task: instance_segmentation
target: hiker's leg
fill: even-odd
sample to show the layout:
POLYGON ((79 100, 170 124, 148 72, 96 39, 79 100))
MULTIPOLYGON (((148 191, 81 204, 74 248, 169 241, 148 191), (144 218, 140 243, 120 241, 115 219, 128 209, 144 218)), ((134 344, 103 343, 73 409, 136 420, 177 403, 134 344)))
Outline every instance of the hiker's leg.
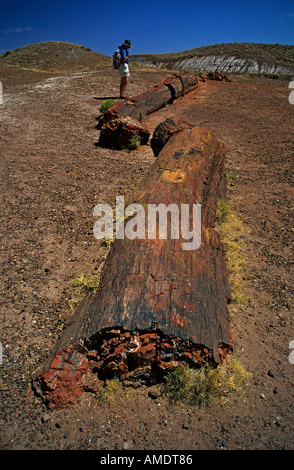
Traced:
POLYGON ((124 92, 128 82, 128 77, 121 77, 120 92, 120 96, 123 96, 124 92))

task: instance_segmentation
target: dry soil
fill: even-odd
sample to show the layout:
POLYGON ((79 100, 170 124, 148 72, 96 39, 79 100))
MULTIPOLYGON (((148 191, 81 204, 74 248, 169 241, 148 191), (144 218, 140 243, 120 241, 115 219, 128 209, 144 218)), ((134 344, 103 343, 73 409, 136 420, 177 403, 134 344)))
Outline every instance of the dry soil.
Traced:
MULTIPOLYGON (((226 406, 184 407, 171 403, 158 385, 158 394, 150 395, 148 387, 119 390, 103 401, 95 393, 85 393, 75 405, 63 410, 48 411, 40 398, 29 392, 31 373, 43 363, 72 313, 68 300, 76 294, 72 282, 82 273, 90 276, 98 272, 105 252, 93 235, 93 207, 99 203, 114 204, 116 195, 128 195, 155 161, 149 145, 133 151, 101 149, 97 145, 99 132, 96 127, 100 104, 107 98, 118 96, 119 79, 115 71, 53 75, 2 67, 0 75, 3 86, 3 102, 0 106, 1 126, 1 213, 1 384, 0 438, 2 449, 17 450, 86 449, 113 450, 183 450, 294 449, 294 364, 289 361, 289 344, 294 338, 293 305, 293 139, 294 106, 288 102, 288 83, 278 80, 246 78, 229 82, 206 81, 195 90, 148 117, 144 123, 153 131, 157 124, 169 116, 177 116, 211 131, 227 145, 226 165, 234 170, 235 176, 229 189, 236 211, 247 231, 241 242, 247 258, 243 289, 250 300, 247 306, 231 305, 232 329, 236 352, 246 370, 253 375, 243 395, 229 395, 226 406)), ((136 70, 132 72, 127 91, 131 97, 158 83, 168 72, 136 70)))

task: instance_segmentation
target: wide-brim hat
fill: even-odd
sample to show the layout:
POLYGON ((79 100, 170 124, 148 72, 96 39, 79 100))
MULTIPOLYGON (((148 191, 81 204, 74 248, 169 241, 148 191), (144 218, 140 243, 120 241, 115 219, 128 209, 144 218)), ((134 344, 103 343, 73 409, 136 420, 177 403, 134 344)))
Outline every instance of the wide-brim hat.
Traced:
POLYGON ((126 39, 123 44, 123 45, 128 47, 132 47, 131 42, 130 40, 126 39))

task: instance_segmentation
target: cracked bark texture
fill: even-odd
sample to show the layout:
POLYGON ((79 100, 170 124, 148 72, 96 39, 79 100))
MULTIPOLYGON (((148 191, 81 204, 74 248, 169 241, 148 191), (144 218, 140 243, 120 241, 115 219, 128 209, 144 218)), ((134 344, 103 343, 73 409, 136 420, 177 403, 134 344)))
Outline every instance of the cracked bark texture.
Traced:
MULTIPOLYGON (((206 362, 218 365, 232 349, 232 343, 227 305, 230 300, 230 291, 222 245, 219 235, 214 229, 217 201, 223 190, 224 144, 219 141, 206 129, 195 127, 181 130, 169 138, 139 189, 133 195, 133 201, 145 208, 150 204, 166 204, 189 205, 190 222, 192 228, 192 204, 201 204, 201 246, 194 250, 183 250, 183 239, 160 238, 148 239, 147 228, 145 239, 116 239, 107 260, 98 292, 85 298, 68 324, 43 367, 33 375, 33 389, 44 398, 50 408, 65 406, 75 401, 87 387, 93 376, 100 379, 117 375, 122 379, 153 381, 163 370, 187 362, 195 368, 206 362)), ((132 222, 131 216, 124 223, 132 222)), ((168 231, 171 227, 169 218, 168 231)))
POLYGON ((117 103, 112 106, 101 116, 96 128, 101 130, 99 138, 98 145, 109 148, 120 148, 129 146, 132 137, 136 132, 142 139, 142 144, 146 144, 149 138, 150 133, 146 127, 141 124, 146 116, 171 103, 180 96, 182 96, 196 88, 198 84, 198 77, 189 75, 184 75, 174 74, 171 77, 164 79, 152 88, 145 91, 136 97, 117 103))

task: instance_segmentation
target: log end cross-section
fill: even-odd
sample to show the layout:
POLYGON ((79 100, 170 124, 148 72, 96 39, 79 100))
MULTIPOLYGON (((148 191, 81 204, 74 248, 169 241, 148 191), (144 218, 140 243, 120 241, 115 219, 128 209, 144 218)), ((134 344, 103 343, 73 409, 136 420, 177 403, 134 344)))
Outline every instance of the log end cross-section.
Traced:
POLYGON ((151 141, 151 147, 156 158, 160 152, 171 136, 184 129, 193 127, 191 124, 178 118, 174 117, 168 118, 157 126, 153 134, 151 141))
POLYGON ((152 88, 131 99, 128 99, 113 105, 100 117, 97 125, 97 129, 101 130, 100 136, 98 144, 104 147, 115 148, 119 149, 124 146, 128 146, 128 144, 133 132, 132 127, 138 127, 137 131, 142 139, 141 143, 145 144, 148 140, 150 134, 146 126, 142 131, 140 124, 146 116, 173 102, 177 98, 191 91, 197 87, 198 83, 198 77, 191 75, 186 75, 174 74, 171 77, 164 79, 152 88), (131 125, 128 118, 132 120, 131 125))
MULTIPOLYGON (((160 234, 150 237, 147 224, 145 237, 131 239, 126 237, 115 240, 105 265, 99 291, 85 298, 64 330, 45 364, 33 375, 33 389, 43 398, 50 408, 66 406, 75 401, 91 383, 116 375, 122 380, 139 380, 147 383, 159 379, 165 370, 186 363, 196 368, 207 362, 216 365, 224 360, 232 349, 229 314, 227 305, 230 300, 230 290, 222 244, 219 235, 214 228, 217 200, 221 192, 225 147, 208 130, 197 127, 183 129, 170 136, 139 188, 133 195, 133 200, 147 211, 151 206, 178 207, 184 212, 184 207, 201 206, 201 240, 195 249, 183 249, 187 236, 161 238, 160 234)), ((171 233, 171 217, 168 217, 167 234, 171 233)), ((189 216, 188 225, 194 223, 191 210, 189 216)), ((128 224, 133 219, 127 218, 124 223, 128 224)))
POLYGON ((132 140, 136 135, 140 140, 140 144, 144 145, 148 142, 150 135, 149 130, 140 122, 128 116, 121 116, 119 117, 115 117, 103 124, 99 138, 98 145, 102 147, 119 149, 124 148, 129 148, 132 144, 132 140))

